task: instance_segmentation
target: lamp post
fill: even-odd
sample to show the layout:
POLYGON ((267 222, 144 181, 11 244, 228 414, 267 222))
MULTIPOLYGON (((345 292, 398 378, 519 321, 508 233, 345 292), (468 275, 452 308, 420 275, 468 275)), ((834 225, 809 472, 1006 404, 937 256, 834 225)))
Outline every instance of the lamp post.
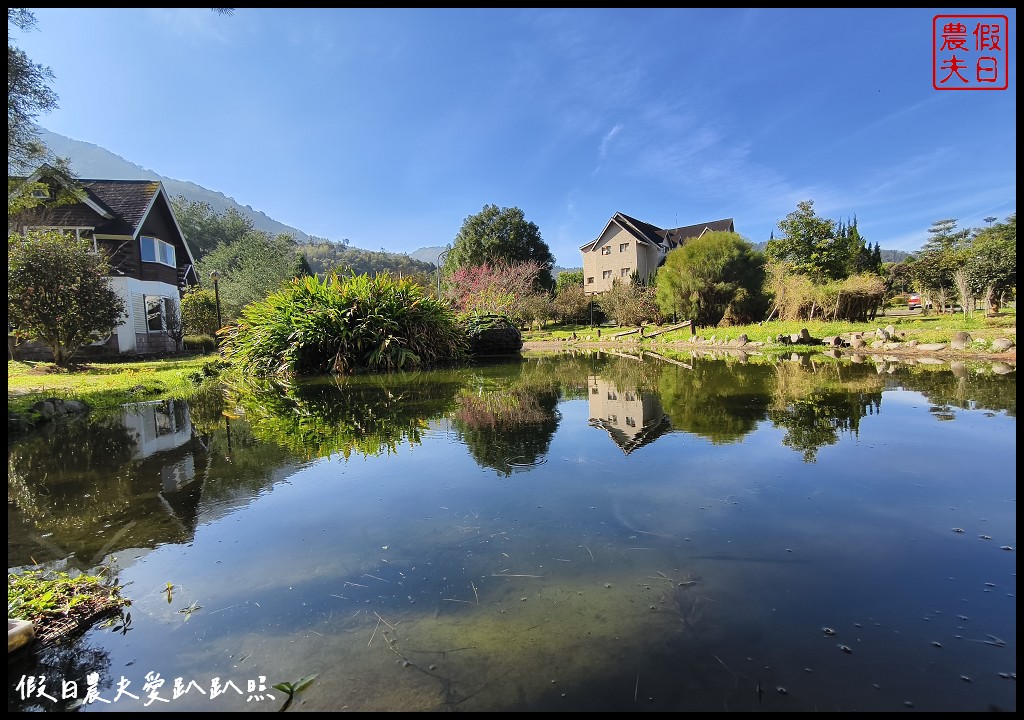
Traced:
POLYGON ((441 270, 443 259, 450 253, 451 247, 439 253, 437 264, 437 296, 439 301, 441 298, 441 270))
MULTIPOLYGON (((220 275, 218 271, 215 270, 210 273, 210 277, 214 284, 216 308, 217 312, 218 330, 223 326, 221 314, 221 307, 219 297, 219 279, 220 275)), ((217 343, 219 347, 219 334, 217 337, 217 343)))

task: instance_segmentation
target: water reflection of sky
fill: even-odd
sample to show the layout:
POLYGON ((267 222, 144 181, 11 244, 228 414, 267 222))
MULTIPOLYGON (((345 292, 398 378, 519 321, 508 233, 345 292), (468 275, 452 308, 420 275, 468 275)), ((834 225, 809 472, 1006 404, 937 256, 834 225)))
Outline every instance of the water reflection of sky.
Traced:
MULTIPOLYGON (((484 382, 454 383, 441 395, 412 382, 405 397, 444 411, 424 417, 427 427, 410 442, 406 416, 378 417, 371 431, 395 447, 375 454, 336 452, 312 462, 289 455, 288 416, 233 419, 230 453, 223 423, 191 413, 195 432, 178 447, 154 454, 172 468, 190 456, 197 476, 189 497, 197 523, 186 537, 165 531, 158 508, 144 499, 165 490, 133 475, 160 478, 162 467, 133 453, 119 472, 125 481, 104 491, 123 494, 146 514, 134 517, 121 496, 106 502, 103 517, 87 519, 88 532, 110 535, 85 544, 71 514, 45 502, 42 450, 12 455, 28 518, 16 502, 8 508, 25 532, 90 554, 131 523, 112 550, 133 609, 133 629, 123 636, 96 627, 73 647, 102 654, 110 682, 123 674, 141 686, 148 671, 175 678, 293 681, 318 672, 318 680, 300 695, 304 709, 349 710, 905 710, 1015 709, 1015 653, 1015 551, 1015 545, 1015 418, 987 384, 979 407, 962 400, 972 389, 932 371, 917 384, 909 373, 898 388, 869 368, 839 390, 800 370, 724 368, 703 359, 695 370, 607 359, 489 371, 484 382), (607 428, 629 416, 645 426, 645 413, 701 428, 702 434, 675 427, 629 449, 607 428), (594 405, 598 377, 602 396, 631 393, 633 406, 594 405), (722 433, 703 424, 721 412, 722 433), (562 387, 557 404, 545 404, 552 387, 562 387)), ((22 672, 82 673, 72 659, 41 656, 38 665, 10 665, 9 708, 23 708, 12 687, 22 672)), ((167 709, 275 710, 228 695, 212 700, 194 693, 174 700, 167 709)), ((293 406, 334 418, 330 396, 296 399, 293 406)), ((87 482, 85 468, 61 467, 65 482, 87 482)), ((127 704, 86 710, 138 709, 127 704)), ((26 542, 9 534, 9 549, 26 542)))

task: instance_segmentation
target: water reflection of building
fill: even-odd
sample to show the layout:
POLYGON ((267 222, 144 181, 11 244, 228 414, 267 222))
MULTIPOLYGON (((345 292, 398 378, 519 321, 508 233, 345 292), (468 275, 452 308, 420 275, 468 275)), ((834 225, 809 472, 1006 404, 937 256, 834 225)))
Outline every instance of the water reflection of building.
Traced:
POLYGON ((671 424, 657 394, 636 389, 619 389, 614 382, 592 374, 588 379, 588 391, 590 416, 589 425, 605 430, 626 455, 653 441, 671 429, 671 424))
POLYGON ((194 534, 204 483, 196 477, 194 453, 206 450, 194 436, 188 406, 182 401, 162 401, 127 405, 120 414, 91 418, 91 422, 54 424, 50 432, 32 434, 9 446, 9 567, 63 559, 82 569, 99 564, 107 554, 130 548, 147 548, 166 543, 190 542, 194 534))
MULTIPOLYGON (((127 431, 135 437, 133 460, 140 461, 157 453, 173 450, 180 447, 192 439, 192 426, 187 404, 181 401, 168 400, 142 403, 126 406, 122 420, 127 431)), ((195 465, 193 455, 189 453, 172 462, 167 458, 161 466, 161 479, 164 492, 179 490, 195 479, 195 465)))

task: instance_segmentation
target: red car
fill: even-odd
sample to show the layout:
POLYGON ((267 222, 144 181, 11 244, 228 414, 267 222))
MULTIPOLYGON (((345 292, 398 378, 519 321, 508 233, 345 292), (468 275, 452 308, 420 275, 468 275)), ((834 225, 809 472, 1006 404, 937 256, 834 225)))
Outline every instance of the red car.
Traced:
MULTIPOLYGON (((921 309, 925 305, 920 294, 910 294, 907 301, 908 311, 911 311, 917 309, 921 309)), ((932 304, 928 302, 926 307, 931 308, 932 304)))

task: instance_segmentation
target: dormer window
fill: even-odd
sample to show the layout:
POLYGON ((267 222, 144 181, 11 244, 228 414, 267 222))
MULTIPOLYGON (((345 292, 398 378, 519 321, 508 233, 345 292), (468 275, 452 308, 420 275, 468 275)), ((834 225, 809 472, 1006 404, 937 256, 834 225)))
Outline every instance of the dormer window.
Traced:
POLYGON ((140 238, 141 244, 141 257, 144 262, 160 263, 172 267, 176 267, 176 258, 174 246, 155 237, 143 236, 140 238))
POLYGON ((46 200, 50 198, 50 190, 46 187, 41 187, 39 188, 34 188, 31 193, 32 198, 42 200, 46 200))

